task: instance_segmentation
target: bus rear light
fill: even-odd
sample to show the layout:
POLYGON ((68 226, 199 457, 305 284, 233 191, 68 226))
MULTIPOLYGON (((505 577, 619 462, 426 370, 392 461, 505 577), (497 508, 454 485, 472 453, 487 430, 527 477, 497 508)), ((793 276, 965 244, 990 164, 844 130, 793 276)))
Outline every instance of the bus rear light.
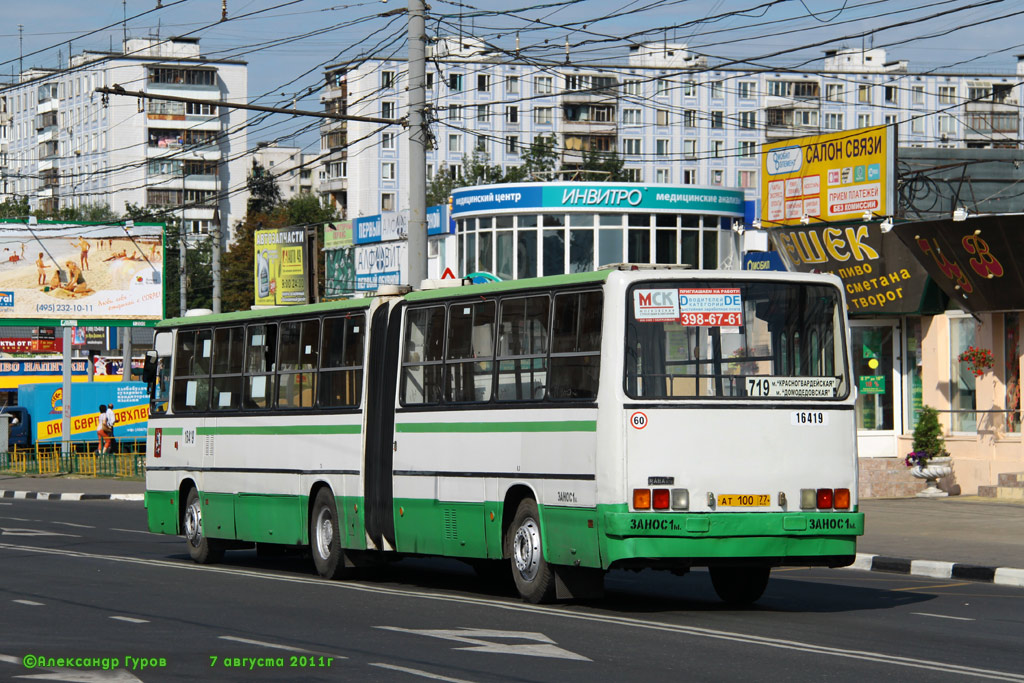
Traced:
POLYGON ((668 489, 654 489, 653 494, 653 509, 666 510, 670 508, 670 493, 668 489))
POLYGON ((833 506, 833 489, 822 488, 817 490, 816 497, 817 509, 831 509, 833 506))
POLYGON ((689 506, 689 496, 688 489, 682 489, 676 488, 671 490, 672 501, 671 506, 673 510, 688 510, 689 506))
POLYGON ((816 508, 817 497, 816 496, 816 489, 800 489, 800 509, 805 510, 816 508))
POLYGON ((787 503, 787 500, 785 492, 781 491, 778 494, 778 505, 781 507, 786 507, 787 503))
POLYGON ((851 498, 849 489, 842 488, 840 489, 835 489, 834 496, 834 507, 837 509, 842 509, 846 510, 851 508, 851 498))
POLYGON ((649 489, 633 489, 633 508, 636 510, 646 510, 651 508, 651 493, 649 489))

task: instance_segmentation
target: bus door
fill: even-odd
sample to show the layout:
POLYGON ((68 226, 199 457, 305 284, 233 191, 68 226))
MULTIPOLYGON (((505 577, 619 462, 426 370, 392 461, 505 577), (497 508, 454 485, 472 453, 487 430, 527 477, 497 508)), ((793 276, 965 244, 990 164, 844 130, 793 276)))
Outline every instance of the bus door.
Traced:
POLYGON ((404 306, 389 307, 386 303, 375 310, 371 320, 368 370, 364 380, 368 385, 364 491, 366 533, 378 549, 393 549, 395 545, 395 533, 392 473, 394 453, 395 396, 399 363, 398 357, 401 335, 401 317, 404 306))

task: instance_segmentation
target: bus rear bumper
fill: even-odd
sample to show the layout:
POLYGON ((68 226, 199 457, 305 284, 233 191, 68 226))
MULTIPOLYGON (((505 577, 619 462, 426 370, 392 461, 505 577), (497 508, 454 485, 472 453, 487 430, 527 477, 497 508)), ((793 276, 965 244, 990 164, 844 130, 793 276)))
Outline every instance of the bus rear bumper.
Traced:
POLYGON ((864 514, 859 512, 847 513, 790 512, 774 513, 675 513, 669 514, 617 512, 606 512, 602 518, 603 544, 602 563, 605 567, 630 565, 705 566, 716 564, 757 563, 775 566, 791 565, 812 566, 845 566, 851 564, 856 552, 856 537, 864 533, 864 514))

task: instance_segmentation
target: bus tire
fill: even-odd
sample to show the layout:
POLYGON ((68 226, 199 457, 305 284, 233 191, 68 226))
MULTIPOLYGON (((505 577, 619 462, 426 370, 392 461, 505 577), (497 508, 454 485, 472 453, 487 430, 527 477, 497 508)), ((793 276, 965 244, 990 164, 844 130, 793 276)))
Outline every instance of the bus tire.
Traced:
POLYGON ((330 488, 323 487, 317 492, 311 512, 309 537, 310 549, 317 572, 322 577, 328 579, 341 579, 347 574, 347 569, 344 554, 341 548, 341 529, 336 504, 330 488))
POLYGON ((748 605, 757 601, 764 594, 770 575, 770 567, 746 567, 726 566, 714 567, 708 568, 714 589, 721 600, 732 605, 748 605))
POLYGON ((201 506, 197 489, 193 487, 189 490, 182 518, 182 528, 185 534, 188 551, 193 561, 199 564, 211 564, 220 562, 223 558, 225 549, 224 544, 216 539, 211 539, 203 533, 202 515, 201 506))
POLYGON ((536 604, 552 602, 555 596, 555 583, 553 570, 543 556, 543 549, 537 504, 534 500, 527 498, 520 502, 507 539, 507 544, 513 577, 517 589, 524 602, 536 604))

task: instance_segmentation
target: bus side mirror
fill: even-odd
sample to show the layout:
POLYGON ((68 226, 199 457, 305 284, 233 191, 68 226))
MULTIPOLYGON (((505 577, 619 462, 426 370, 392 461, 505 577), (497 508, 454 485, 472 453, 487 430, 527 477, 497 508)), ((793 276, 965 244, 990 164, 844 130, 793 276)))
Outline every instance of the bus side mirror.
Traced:
POLYGON ((141 371, 142 381, 148 384, 152 384, 156 381, 157 367, 157 355, 155 351, 149 351, 146 355, 143 369, 141 371))

